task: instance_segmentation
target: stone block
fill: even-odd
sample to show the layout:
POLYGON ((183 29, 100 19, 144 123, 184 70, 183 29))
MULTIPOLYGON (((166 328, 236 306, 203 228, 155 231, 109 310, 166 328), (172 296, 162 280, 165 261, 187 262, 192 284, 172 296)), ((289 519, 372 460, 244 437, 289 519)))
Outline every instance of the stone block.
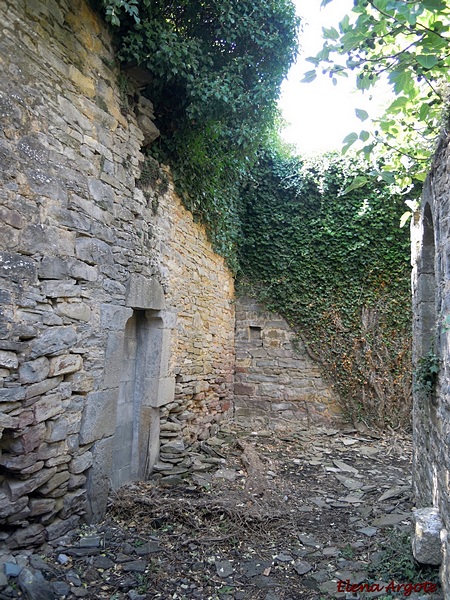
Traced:
POLYGON ((16 353, 8 351, 0 350, 0 367, 13 370, 18 368, 18 359, 16 353))
POLYGON ((26 254, 34 254, 62 256, 73 256, 74 250, 74 243, 75 233, 59 228, 38 223, 29 225, 23 229, 20 238, 20 249, 26 254))
POLYGON ((6 541, 6 544, 9 548, 14 550, 20 548, 28 548, 42 545, 46 540, 46 532, 44 526, 41 524, 32 524, 25 528, 16 530, 6 541))
POLYGON ((14 387, 12 388, 0 388, 0 402, 18 402, 25 399, 26 391, 25 387, 14 387))
POLYGON ((110 304, 102 304, 100 312, 100 324, 103 330, 104 329, 122 332, 125 328, 127 321, 132 317, 133 313, 131 308, 110 304))
POLYGON ((144 395, 144 405, 155 408, 161 407, 174 401, 175 393, 175 378, 171 377, 166 377, 164 378, 160 378, 155 385, 154 380, 146 380, 144 395))
POLYGON ((88 183, 89 190, 91 195, 94 200, 98 205, 105 210, 112 212, 115 198, 114 191, 110 186, 97 179, 89 178, 88 183))
POLYGON ((126 297, 126 306, 138 309, 164 310, 165 305, 164 291, 161 285, 156 279, 146 277, 136 273, 132 273, 128 281, 126 297))
POLYGON ((59 418, 47 421, 47 433, 44 441, 51 443, 60 441, 64 440, 67 436, 68 430, 68 424, 67 417, 64 415, 59 418))
POLYGON ((63 379, 63 376, 56 376, 56 377, 45 379, 43 381, 33 384, 26 388, 25 397, 27 401, 27 406, 33 403, 35 398, 46 393, 59 386, 63 379))
POLYGON ((32 384, 37 383, 46 379, 49 373, 49 361, 47 357, 43 356, 39 358, 32 361, 29 361, 22 364, 19 369, 19 378, 21 383, 26 384, 32 384))
POLYGON ((37 281, 37 270, 35 261, 21 254, 17 254, 8 252, 0 252, 0 277, 4 277, 11 281, 19 283, 27 282, 34 283, 37 281))
POLYGON ((37 498, 33 498, 29 500, 30 516, 36 516, 48 513, 54 509, 56 501, 53 499, 37 498))
POLYGON ((93 466, 89 469, 86 483, 87 497, 86 518, 89 523, 101 519, 104 515, 106 510, 111 476, 114 441, 112 437, 108 437, 95 443, 93 450, 94 460, 93 466))
POLYGON ((37 456, 38 460, 42 460, 46 461, 53 458, 63 455, 67 453, 67 444, 62 441, 61 442, 48 444, 49 443, 44 443, 40 444, 37 450, 37 456))
POLYGON ((35 418, 35 423, 40 423, 56 416, 62 413, 64 409, 61 399, 61 395, 58 393, 43 397, 35 403, 33 407, 35 418))
POLYGON ((234 393, 237 395, 244 395, 251 396, 255 395, 255 388, 254 386, 246 385, 242 383, 236 383, 234 387, 234 393))
POLYGON ((74 515, 67 519, 61 520, 62 519, 57 519, 50 524, 46 528, 48 540, 51 541, 56 539, 75 529, 79 525, 80 519, 79 515, 74 515))
POLYGON ((92 266, 88 265, 84 262, 76 259, 70 259, 67 264, 68 264, 68 274, 72 277, 77 280, 85 281, 94 282, 98 280, 98 269, 96 266, 92 266))
POLYGON ((159 129, 157 128, 155 124, 148 116, 144 114, 140 114, 137 118, 137 122, 140 128, 144 135, 143 145, 146 146, 150 144, 159 137, 160 133, 159 129))
POLYGON ((71 464, 70 462, 69 469, 70 473, 75 474, 79 474, 85 471, 92 466, 93 460, 93 454, 89 451, 87 451, 82 454, 72 459, 71 464))
POLYGON ((77 340, 77 336, 75 330, 69 326, 64 326, 62 327, 52 327, 48 329, 38 338, 32 342, 30 358, 34 359, 44 355, 52 355, 67 349, 76 344, 77 340))
POLYGON ((47 297, 52 298, 75 298, 81 295, 82 287, 75 285, 75 280, 65 280, 63 281, 44 281, 41 285, 42 294, 47 297))
POLYGON ((44 468, 33 476, 25 480, 18 480, 6 479, 5 482, 10 498, 13 502, 18 500, 19 498, 32 492, 41 486, 54 476, 57 471, 56 467, 48 469, 44 468))
POLYGON ((432 507, 428 507, 414 510, 412 520, 414 529, 412 539, 412 549, 414 557, 420 564, 440 565, 442 561, 442 555, 440 535, 443 525, 438 510, 432 507))
POLYGON ((78 355, 70 354, 65 354, 50 359, 49 372, 50 377, 66 374, 73 373, 80 370, 83 364, 82 357, 78 355))
POLYGON ((78 259, 90 265, 96 266, 97 265, 108 264, 110 265, 114 263, 111 249, 109 245, 103 241, 97 238, 79 237, 76 241, 76 255, 78 259))
MULTIPOLYGON (((19 419, 20 418, 11 416, 5 413, 0 413, 0 435, 2 430, 6 428, 11 429, 15 429, 19 428, 19 419)), ((1 454, 0 456, 0 461, 1 459, 1 454)))
POLYGON ((17 471, 19 472, 33 465, 37 462, 37 457, 36 453, 30 452, 26 454, 22 454, 17 456, 12 455, 8 452, 4 452, 4 453, 0 455, 0 465, 6 469, 10 471, 17 471))
POLYGON ((80 443, 84 445, 114 434, 116 425, 116 416, 118 397, 118 389, 112 389, 107 391, 97 392, 92 392, 87 395, 85 409, 83 414, 80 432, 80 443))
POLYGON ((65 379, 72 385, 72 391, 75 393, 84 393, 92 391, 94 387, 94 377, 84 372, 78 372, 67 375, 65 379))
POLYGON ((63 508, 60 514, 61 518, 66 519, 70 515, 76 513, 84 513, 86 505, 86 490, 77 490, 66 493, 63 500, 63 508))
POLYGON ((55 490, 70 479, 70 474, 67 470, 63 470, 58 472, 43 485, 39 487, 36 491, 39 495, 46 496, 55 490))
POLYGON ((9 442, 8 449, 10 452, 18 454, 31 452, 37 448, 43 440, 45 436, 45 424, 39 424, 35 426, 28 427, 22 432, 20 436, 9 442))
POLYGON ((56 311, 58 315, 72 319, 85 322, 89 322, 91 320, 92 312, 90 307, 86 303, 82 302, 62 302, 58 304, 56 311))
POLYGON ((1 499, 0 510, 0 519, 6 519, 12 515, 17 514, 23 511, 23 509, 27 507, 28 503, 28 496, 23 496, 14 501, 10 500, 5 497, 1 499))
POLYGON ((39 266, 39 277, 42 279, 55 279, 57 280, 66 278, 68 274, 68 266, 67 261, 57 257, 44 256, 39 266))

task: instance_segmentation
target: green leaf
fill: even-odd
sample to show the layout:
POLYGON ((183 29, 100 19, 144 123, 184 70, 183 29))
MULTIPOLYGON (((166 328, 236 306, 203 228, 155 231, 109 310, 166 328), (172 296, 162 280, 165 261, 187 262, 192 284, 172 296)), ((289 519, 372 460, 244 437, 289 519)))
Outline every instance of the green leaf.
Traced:
POLYGON ((414 85, 410 72, 402 69, 403 70, 395 70, 390 73, 388 77, 389 82, 394 85, 394 92, 397 94, 403 93, 407 94, 410 93, 414 85))
POLYGON ((363 130, 363 131, 360 132, 359 139, 364 142, 365 142, 369 139, 370 135, 368 131, 363 130))
POLYGON ((321 9, 322 8, 328 5, 332 0, 322 0, 320 7, 321 5, 321 9))
POLYGON ((330 39, 335 40, 339 39, 339 33, 334 27, 328 28, 322 27, 322 30, 324 39, 330 39))
POLYGON ((419 118, 421 121, 425 121, 426 120, 428 116, 430 111, 430 107, 427 103, 423 103, 420 108, 419 113, 419 118))
POLYGON ((443 11, 447 8, 447 4, 445 0, 422 0, 422 4, 427 10, 434 11, 443 11))
POLYGON ((364 186, 368 181, 367 177, 363 176, 356 176, 351 184, 341 192, 341 195, 345 195, 354 190, 364 186))
POLYGON ((415 58, 419 64, 425 68, 430 69, 434 67, 438 62, 438 58, 434 55, 419 55, 415 58))
POLYGON ((301 81, 301 83, 309 83, 313 81, 317 76, 317 74, 316 70, 310 70, 305 73, 303 78, 301 81))
POLYGON ((352 132, 345 137, 342 142, 344 144, 352 144, 358 140, 358 134, 353 132, 352 132))
POLYGON ((362 109, 355 109, 355 113, 358 119, 359 119, 362 121, 363 121, 367 120, 369 116, 367 112, 368 111, 366 111, 362 109))
POLYGON ((350 23, 350 19, 348 14, 346 14, 339 24, 339 29, 341 33, 345 33, 349 27, 350 23))

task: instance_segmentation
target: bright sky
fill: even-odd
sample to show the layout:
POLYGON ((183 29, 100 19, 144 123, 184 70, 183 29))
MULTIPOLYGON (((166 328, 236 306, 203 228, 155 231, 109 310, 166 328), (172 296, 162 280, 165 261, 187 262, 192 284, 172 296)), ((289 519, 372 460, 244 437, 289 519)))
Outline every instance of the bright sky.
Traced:
POLYGON ((280 104, 284 118, 290 125, 283 131, 283 137, 287 142, 295 144, 301 154, 310 154, 326 150, 341 149, 344 137, 354 131, 358 133, 363 129, 370 129, 369 121, 362 123, 355 115, 355 108, 364 109, 373 117, 382 115, 382 107, 386 102, 387 88, 363 93, 354 89, 354 76, 350 74, 349 79, 338 77, 338 83, 335 87, 328 75, 323 76, 319 68, 317 77, 312 83, 300 83, 305 72, 314 69, 314 64, 305 61, 306 57, 316 55, 323 46, 322 27, 337 26, 344 15, 350 13, 353 4, 352 0, 334 0, 324 8, 320 8, 321 0, 294 0, 297 7, 297 13, 302 17, 303 31, 300 38, 301 52, 298 61, 291 69, 288 80, 284 82, 280 104))

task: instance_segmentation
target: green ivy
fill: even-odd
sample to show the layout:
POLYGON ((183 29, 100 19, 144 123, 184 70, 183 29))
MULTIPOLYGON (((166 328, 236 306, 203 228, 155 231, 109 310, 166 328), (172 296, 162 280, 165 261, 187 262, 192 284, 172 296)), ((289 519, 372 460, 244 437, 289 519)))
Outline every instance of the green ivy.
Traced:
POLYGON ((422 399, 429 399, 435 392, 440 366, 440 359, 431 348, 426 354, 419 359, 417 367, 414 372, 414 389, 422 399))
POLYGON ((299 23, 293 2, 288 0, 92 0, 112 26, 118 57, 125 68, 137 64, 146 69, 152 80, 147 93, 154 104, 157 123, 162 135, 151 151, 156 159, 172 167, 177 190, 195 217, 205 223, 215 249, 227 258, 232 267, 236 269, 236 242, 239 237, 238 198, 242 177, 255 158, 257 149, 270 133, 277 116, 276 104, 281 84, 296 56, 298 45, 297 39, 299 23))
POLYGON ((258 298, 269 308, 282 314, 296 329, 312 351, 318 356, 340 395, 345 412, 353 420, 361 418, 375 425, 408 423, 411 392, 410 334, 411 320, 410 291, 410 254, 408 232, 399 228, 403 200, 390 195, 386 184, 367 174, 370 168, 365 164, 353 165, 347 158, 329 155, 308 164, 297 158, 282 158, 274 152, 264 152, 253 170, 253 178, 244 191, 245 211, 240 258, 242 269, 240 285, 257 291, 258 298), (365 184, 352 189, 350 183, 358 177, 365 178, 365 184))

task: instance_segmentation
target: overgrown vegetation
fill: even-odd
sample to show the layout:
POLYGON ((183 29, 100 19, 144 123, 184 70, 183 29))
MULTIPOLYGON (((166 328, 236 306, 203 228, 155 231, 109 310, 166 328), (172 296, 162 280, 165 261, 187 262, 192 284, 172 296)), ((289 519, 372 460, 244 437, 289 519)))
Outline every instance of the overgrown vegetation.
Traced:
MULTIPOLYGON (((241 289, 248 285, 268 307, 284 315, 297 330, 337 387, 346 414, 353 420, 361 419, 372 425, 405 425, 409 422, 411 388, 410 337, 409 244, 407 232, 398 230, 403 201, 390 195, 387 185, 393 179, 377 177, 378 170, 367 163, 353 164, 349 161, 329 155, 309 164, 288 156, 274 133, 278 116, 276 106, 280 85, 297 53, 298 22, 291 0, 92 0, 103 12, 114 31, 118 57, 126 69, 138 63, 152 76, 147 95, 153 101, 161 136, 143 165, 141 182, 156 191, 151 207, 157 212, 157 195, 167 184, 157 161, 170 165, 176 187, 189 211, 205 224, 214 247, 240 275, 241 289)), ((362 43, 346 19, 340 29, 355 56, 357 43, 362 43)), ((331 45, 319 60, 326 60, 335 49, 331 45)), ((355 9, 361 11, 369 5, 355 0, 355 9)), ((334 30, 327 37, 337 40, 334 30)))
POLYGON ((393 581, 415 583, 429 582, 439 584, 439 568, 428 565, 421 565, 415 561, 412 552, 410 534, 404 531, 393 529, 388 533, 388 538, 378 556, 378 560, 371 563, 371 568, 368 575, 374 580, 381 581, 393 581))
POLYGON ((240 234, 238 211, 240 183, 259 146, 272 131, 277 112, 276 104, 281 83, 297 54, 297 36, 299 23, 291 0, 107 0, 94 0, 112 26, 115 36, 118 57, 124 66, 136 64, 144 66, 152 78, 148 95, 154 104, 161 136, 158 146, 151 146, 154 157, 171 166, 177 190, 196 218, 204 222, 216 250, 227 258, 231 266, 236 269, 236 244, 240 234))
POLYGON ((428 399, 434 394, 440 368, 440 359, 431 348, 426 354, 419 359, 417 367, 414 372, 414 389, 422 399, 428 399))
POLYGON ((284 315, 306 343, 309 349, 320 361, 340 395, 345 413, 354 421, 360 419, 373 426, 406 426, 409 422, 411 391, 409 253, 408 233, 398 227, 403 201, 401 197, 392 197, 387 185, 373 177, 363 186, 354 189, 347 185, 368 168, 363 162, 357 165, 344 158, 332 155, 304 164, 300 159, 282 158, 278 153, 265 152, 252 172, 253 177, 244 193, 246 208, 240 257, 242 267, 241 288, 250 287, 269 308, 284 315))
MULTIPOLYGON (((396 181, 404 190, 416 181, 424 181, 440 129, 443 109, 448 100, 448 74, 450 66, 450 5, 444 0, 354 0, 352 12, 344 17, 336 27, 323 28, 324 46, 317 56, 307 59, 316 67, 305 74, 305 81, 313 81, 319 68, 329 74, 335 84, 338 77, 354 75, 356 88, 364 91, 386 82, 397 97, 387 108, 383 116, 377 120, 374 134, 364 130, 350 133, 345 140, 345 148, 357 142, 367 157, 372 156, 377 148, 385 156, 387 149, 394 149, 380 171, 380 175, 388 182, 396 181)), ((358 114, 363 122, 369 115, 361 110, 358 114)), ((323 7, 334 0, 322 0, 323 7)))

